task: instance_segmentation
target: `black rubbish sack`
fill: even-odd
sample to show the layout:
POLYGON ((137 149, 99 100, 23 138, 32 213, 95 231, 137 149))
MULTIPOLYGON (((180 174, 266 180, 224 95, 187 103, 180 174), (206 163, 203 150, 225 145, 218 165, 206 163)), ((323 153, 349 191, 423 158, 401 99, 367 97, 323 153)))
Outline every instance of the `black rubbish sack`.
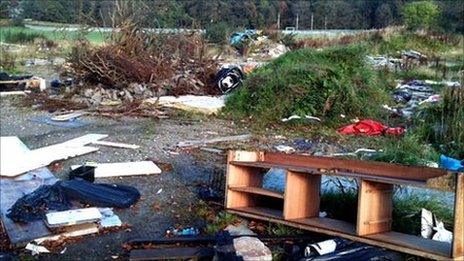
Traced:
POLYGON ((74 199, 90 205, 101 207, 106 207, 127 208, 136 203, 140 197, 139 191, 135 188, 130 186, 115 184, 96 184, 81 180, 71 180, 67 181, 62 181, 61 186, 64 192, 70 199, 74 199))
POLYGON ((221 68, 218 73, 217 73, 215 78, 215 82, 222 94, 226 94, 230 92, 241 85, 242 84, 242 80, 244 77, 244 75, 242 71, 238 66, 234 65, 229 65, 221 68))
POLYGON ((97 167, 91 166, 86 166, 84 165, 70 171, 69 176, 69 180, 75 180, 73 179, 79 180, 83 180, 94 183, 93 182, 95 181, 95 168, 97 167))
POLYGON ((43 185, 34 191, 18 199, 12 207, 7 211, 7 217, 16 222, 29 222, 42 219, 46 213, 50 210, 62 211, 70 209, 72 205, 62 190, 59 181, 53 185, 43 185))

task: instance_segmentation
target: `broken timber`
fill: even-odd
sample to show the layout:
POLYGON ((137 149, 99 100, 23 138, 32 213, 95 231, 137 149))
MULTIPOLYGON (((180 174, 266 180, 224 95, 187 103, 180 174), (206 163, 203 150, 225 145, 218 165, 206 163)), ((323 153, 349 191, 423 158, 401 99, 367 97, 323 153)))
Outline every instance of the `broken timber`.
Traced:
POLYGON ((224 142, 240 141, 244 141, 248 140, 252 138, 252 134, 245 134, 243 135, 239 135, 222 137, 210 139, 198 140, 183 141, 178 143, 176 147, 197 147, 202 146, 208 144, 224 142))
POLYGON ((442 169, 419 167, 409 167, 387 163, 308 156, 261 152, 231 151, 228 156, 226 197, 225 204, 229 212, 247 217, 280 223, 298 228, 340 237, 402 252, 439 260, 463 260, 464 256, 464 182, 464 173, 451 173, 442 169), (455 192, 455 215, 453 239, 452 244, 426 239, 416 236, 391 231, 392 215, 392 195, 393 185, 401 185, 425 187, 435 186, 436 180, 453 174, 456 181, 453 185, 455 192), (360 186, 358 196, 358 212, 356 224, 334 219, 319 217, 319 211, 321 175, 331 175, 348 177, 358 179, 360 186), (286 184, 284 193, 270 191, 262 188, 263 173, 270 168, 286 169, 286 184), (270 201, 279 203, 273 205, 270 201))

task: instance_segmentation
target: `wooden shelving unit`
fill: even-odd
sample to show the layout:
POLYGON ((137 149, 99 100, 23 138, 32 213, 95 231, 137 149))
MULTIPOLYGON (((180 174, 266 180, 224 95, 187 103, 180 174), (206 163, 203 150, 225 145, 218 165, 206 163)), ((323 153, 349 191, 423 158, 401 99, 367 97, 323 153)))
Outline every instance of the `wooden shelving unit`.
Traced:
POLYGON ((293 227, 345 238, 411 254, 439 260, 464 260, 464 173, 451 173, 441 169, 405 166, 375 162, 273 153, 238 151, 231 151, 228 156, 226 200, 225 204, 228 211, 247 217, 285 224, 293 227), (393 185, 403 185, 425 187, 429 187, 436 183, 437 179, 451 175, 456 178, 453 187, 455 194, 455 218, 452 244, 425 239, 420 237, 391 231, 392 215, 392 201, 393 185), (357 218, 356 225, 344 221, 319 217, 321 175, 332 175, 356 178, 359 182, 357 218), (263 175, 270 168, 286 169, 285 192, 280 193, 262 188, 263 175))

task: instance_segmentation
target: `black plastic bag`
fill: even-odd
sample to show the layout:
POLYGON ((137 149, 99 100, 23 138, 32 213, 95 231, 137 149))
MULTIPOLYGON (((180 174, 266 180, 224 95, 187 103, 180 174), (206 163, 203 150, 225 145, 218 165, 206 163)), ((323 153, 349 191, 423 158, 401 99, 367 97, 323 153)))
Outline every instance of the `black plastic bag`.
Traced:
POLYGON ((69 175, 69 179, 72 180, 74 179, 79 180, 83 180, 88 181, 93 183, 95 180, 95 168, 97 167, 90 166, 86 166, 84 165, 70 171, 69 175))
POLYGON ((61 186, 63 190, 70 199, 74 199, 90 205, 102 207, 106 207, 127 208, 134 204, 140 199, 140 193, 136 188, 129 186, 113 184, 96 184, 81 180, 71 180, 67 181, 62 181, 61 186))
POLYGON ((46 213, 50 210, 64 211, 70 209, 72 205, 62 190, 59 181, 53 185, 43 185, 34 191, 18 199, 12 207, 8 210, 7 217, 16 222, 28 222, 42 219, 46 213))

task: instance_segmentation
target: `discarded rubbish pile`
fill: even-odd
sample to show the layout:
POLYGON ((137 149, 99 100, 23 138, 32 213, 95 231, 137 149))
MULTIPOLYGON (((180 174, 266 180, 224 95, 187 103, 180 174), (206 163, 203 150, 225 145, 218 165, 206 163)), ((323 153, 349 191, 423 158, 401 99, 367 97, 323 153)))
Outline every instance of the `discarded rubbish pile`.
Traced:
POLYGON ((59 181, 53 185, 46 185, 42 186, 33 192, 17 200, 8 212, 7 217, 17 222, 26 222, 43 219, 46 213, 51 210, 55 210, 59 211, 68 210, 72 208, 71 200, 77 200, 90 205, 102 207, 109 207, 126 208, 136 203, 140 197, 138 190, 132 187, 128 186, 112 184, 94 184, 87 181, 79 180, 71 180, 69 181, 59 181))
POLYGON ((95 100, 107 99, 112 100, 132 100, 137 97, 144 98, 163 95, 204 94, 219 94, 214 85, 214 78, 218 67, 215 61, 205 56, 205 49, 206 43, 201 35, 195 34, 185 35, 155 34, 145 31, 130 23, 122 25, 119 33, 113 35, 112 43, 104 46, 94 48, 87 44, 83 43, 74 47, 70 60, 72 69, 77 78, 87 85, 92 84, 98 87, 93 91, 83 88, 80 94, 81 97, 101 97, 95 100), (103 93, 102 88, 109 91, 103 93))
POLYGON ((25 90, 38 92, 39 91, 43 91, 46 87, 44 79, 30 75, 18 76, 13 76, 8 74, 4 72, 0 72, 0 91, 2 94, 14 91, 25 91, 25 90))
POLYGON ((414 67, 423 65, 427 65, 428 60, 427 56, 426 56, 419 52, 412 50, 402 51, 400 58, 396 58, 382 55, 380 56, 367 56, 367 62, 375 68, 373 69, 386 69, 390 71, 408 70, 414 67))
POLYGON ((286 45, 277 41, 272 40, 269 36, 263 35, 262 31, 246 30, 242 32, 236 32, 232 34, 230 38, 229 43, 238 50, 240 54, 252 57, 269 58, 276 58, 290 50, 286 45))
POLYGON ((439 102, 441 98, 437 91, 433 87, 433 85, 444 85, 448 88, 453 88, 461 86, 458 82, 440 82, 425 80, 426 81, 418 80, 413 80, 405 83, 399 83, 393 93, 393 98, 398 104, 397 108, 392 108, 386 105, 382 106, 386 109, 399 116, 402 116, 408 118, 412 117, 418 110, 419 108, 423 107, 428 104, 435 104, 439 102))

